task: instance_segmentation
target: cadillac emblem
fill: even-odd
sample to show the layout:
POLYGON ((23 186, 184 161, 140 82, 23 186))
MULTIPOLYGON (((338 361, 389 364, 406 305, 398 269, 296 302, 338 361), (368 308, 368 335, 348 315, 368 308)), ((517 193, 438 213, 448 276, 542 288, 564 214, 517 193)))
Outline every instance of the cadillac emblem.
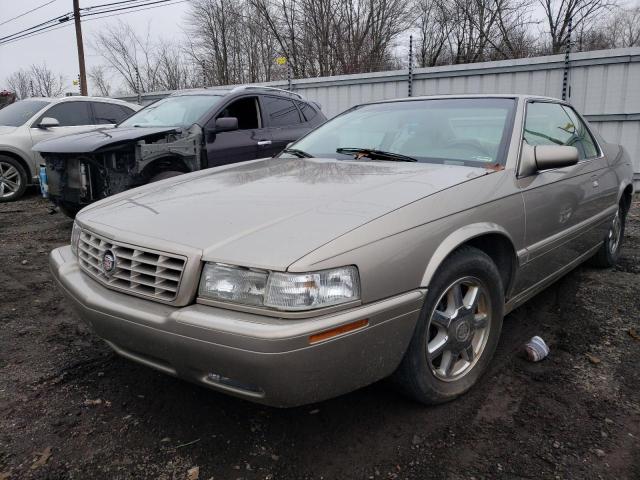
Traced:
POLYGON ((113 251, 107 250, 104 254, 102 261, 103 272, 108 276, 115 270, 116 266, 116 257, 113 251))

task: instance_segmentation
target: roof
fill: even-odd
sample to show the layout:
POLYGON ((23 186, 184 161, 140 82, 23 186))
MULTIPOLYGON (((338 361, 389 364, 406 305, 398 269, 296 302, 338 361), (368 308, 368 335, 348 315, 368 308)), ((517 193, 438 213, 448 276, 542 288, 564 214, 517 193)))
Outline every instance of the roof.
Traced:
POLYGON ((39 100, 46 101, 52 103, 60 103, 72 101, 96 101, 130 106, 130 103, 122 100, 105 97, 89 96, 85 96, 73 95, 75 96, 55 97, 30 97, 22 100, 39 100))
POLYGON ((411 97, 405 97, 394 99, 389 99, 363 103, 366 104, 372 104, 393 102, 397 102, 418 100, 439 99, 455 98, 459 99, 470 98, 503 98, 532 99, 558 101, 563 101, 556 98, 537 95, 523 94, 512 94, 506 93, 504 94, 449 94, 435 95, 411 97))

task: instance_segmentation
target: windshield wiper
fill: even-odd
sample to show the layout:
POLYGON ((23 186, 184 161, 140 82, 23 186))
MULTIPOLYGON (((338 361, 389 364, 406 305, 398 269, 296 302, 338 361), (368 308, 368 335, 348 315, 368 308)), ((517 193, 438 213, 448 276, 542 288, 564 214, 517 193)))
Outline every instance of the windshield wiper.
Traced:
POLYGON ((293 155, 299 158, 312 158, 314 157, 310 154, 304 151, 297 149, 289 148, 285 148, 282 153, 288 153, 293 155))
POLYGON ((417 159, 412 157, 396 153, 374 149, 347 147, 341 147, 336 149, 336 153, 347 154, 355 154, 361 156, 367 157, 373 160, 389 160, 396 161, 417 162, 417 159))

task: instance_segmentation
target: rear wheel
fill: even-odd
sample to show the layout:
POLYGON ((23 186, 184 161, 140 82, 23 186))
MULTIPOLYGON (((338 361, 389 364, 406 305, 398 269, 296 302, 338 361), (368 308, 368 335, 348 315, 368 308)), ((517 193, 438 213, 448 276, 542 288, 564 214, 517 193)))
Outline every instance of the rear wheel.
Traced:
POLYGON ((591 258, 590 263, 594 266, 602 268, 606 268, 613 267, 617 262, 619 258, 625 229, 626 212, 620 205, 615 214, 606 237, 598 252, 591 258))
POLYGON ((471 388, 485 371, 495 351, 499 338, 503 319, 504 299, 501 277, 495 264, 484 252, 472 247, 464 247, 453 254, 442 265, 429 288, 423 309, 411 343, 399 368, 394 376, 396 382, 404 392, 418 401, 429 404, 439 403, 454 399, 471 388))
POLYGON ((0 155, 0 202, 8 202, 16 200, 23 195, 27 185, 27 175, 21 164, 13 158, 2 155, 0 155))

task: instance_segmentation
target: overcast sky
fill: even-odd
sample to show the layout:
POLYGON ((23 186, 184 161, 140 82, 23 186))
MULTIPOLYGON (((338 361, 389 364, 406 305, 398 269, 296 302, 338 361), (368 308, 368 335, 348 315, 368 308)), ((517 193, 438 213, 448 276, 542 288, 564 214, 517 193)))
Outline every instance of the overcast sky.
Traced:
MULTIPOLYGON (((70 91, 77 89, 71 82, 78 76, 78 59, 73 22, 67 22, 66 27, 0 46, 0 89, 6 85, 5 78, 19 68, 28 68, 32 63, 40 64, 45 61, 50 69, 65 76, 70 91)), ((183 20, 189 7, 187 2, 175 4, 171 4, 139 12, 133 12, 107 18, 88 21, 83 21, 82 27, 85 46, 85 58, 87 70, 93 65, 104 62, 97 52, 89 46, 92 35, 108 24, 116 24, 120 19, 145 32, 149 24, 152 38, 162 37, 168 39, 181 37, 183 20)), ((72 0, 54 0, 51 4, 29 14, 0 26, 0 37, 20 31, 71 11, 73 7, 72 0)), ((46 3, 49 0, 0 0, 0 23, 46 3)), ((116 0, 80 0, 80 6, 85 8, 90 6, 111 3, 116 0)))

